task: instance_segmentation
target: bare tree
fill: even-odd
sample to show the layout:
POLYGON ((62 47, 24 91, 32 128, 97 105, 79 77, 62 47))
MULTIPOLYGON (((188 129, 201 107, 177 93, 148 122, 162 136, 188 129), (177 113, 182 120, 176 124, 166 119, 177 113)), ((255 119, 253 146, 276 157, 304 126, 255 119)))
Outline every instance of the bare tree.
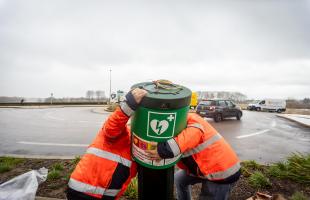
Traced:
POLYGON ((105 96, 105 92, 100 90, 98 90, 97 89, 96 94, 98 100, 104 98, 105 96))
POLYGON ((95 91, 95 93, 98 101, 100 98, 100 91, 99 90, 95 91))
POLYGON ((304 98, 303 101, 304 104, 310 104, 310 98, 304 98))
POLYGON ((88 100, 93 99, 95 92, 92 90, 88 90, 86 93, 86 98, 90 99, 88 100))

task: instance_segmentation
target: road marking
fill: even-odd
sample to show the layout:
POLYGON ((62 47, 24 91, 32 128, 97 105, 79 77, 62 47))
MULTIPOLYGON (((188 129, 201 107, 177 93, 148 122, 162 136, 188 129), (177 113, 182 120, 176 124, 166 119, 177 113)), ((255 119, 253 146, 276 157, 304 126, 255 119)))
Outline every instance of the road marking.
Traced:
POLYGON ((44 117, 48 119, 59 121, 64 121, 65 119, 57 117, 52 116, 53 113, 54 115, 55 111, 51 111, 51 112, 46 113, 44 117))
POLYGON ((275 120, 273 120, 271 124, 271 127, 276 127, 277 124, 275 120))
POLYGON ((44 116, 46 120, 47 119, 59 121, 66 121, 70 123, 90 123, 101 124, 104 122, 100 121, 88 121, 84 120, 74 121, 75 120, 71 121, 68 121, 67 119, 56 117, 51 114, 53 114, 56 112, 54 111, 50 112, 49 112, 44 116))
POLYGON ((86 147, 89 145, 87 144, 71 144, 55 143, 47 143, 35 142, 19 141, 20 142, 16 142, 20 144, 35 145, 48 146, 60 146, 75 147, 86 147))
POLYGON ((270 131, 271 130, 268 129, 264 130, 257 132, 245 135, 238 136, 235 138, 240 139, 253 136, 262 134, 270 131))

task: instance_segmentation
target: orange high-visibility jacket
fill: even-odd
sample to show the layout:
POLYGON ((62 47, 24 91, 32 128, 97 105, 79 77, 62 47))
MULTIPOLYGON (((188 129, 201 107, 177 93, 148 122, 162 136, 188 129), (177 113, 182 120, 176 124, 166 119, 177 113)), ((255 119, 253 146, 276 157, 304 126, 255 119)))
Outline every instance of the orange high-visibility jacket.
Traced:
POLYGON ((91 196, 105 199, 105 197, 110 199, 113 198, 118 199, 125 190, 130 181, 136 174, 136 164, 132 161, 130 153, 130 130, 126 125, 129 117, 133 112, 125 102, 120 108, 117 108, 115 112, 111 114, 96 137, 83 156, 71 175, 68 185, 73 190, 84 193, 91 196))
MULTIPOLYGON (((187 128, 174 138, 168 140, 165 146, 169 146, 174 157, 182 153, 182 158, 178 165, 181 169, 187 169, 189 173, 212 181, 219 181, 224 180, 240 171, 240 162, 234 151, 221 135, 206 121, 195 113, 189 113, 187 120, 187 128)), ((164 147, 160 144, 158 148, 164 147)))

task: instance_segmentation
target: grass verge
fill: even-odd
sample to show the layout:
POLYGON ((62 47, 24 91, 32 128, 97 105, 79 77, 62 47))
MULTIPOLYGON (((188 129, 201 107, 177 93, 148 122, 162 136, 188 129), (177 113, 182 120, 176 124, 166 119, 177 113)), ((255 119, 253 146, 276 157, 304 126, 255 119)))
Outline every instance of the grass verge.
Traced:
POLYGON ((295 153, 288 157, 288 159, 284 162, 279 162, 273 165, 271 165, 267 173, 271 176, 284 179, 285 178, 295 181, 299 183, 310 185, 310 154, 304 155, 303 155, 299 153, 295 153))
MULTIPOLYGON (((308 183, 309 167, 309 159, 310 155, 293 154, 283 162, 276 163, 270 166, 262 165, 253 160, 242 162, 242 175, 240 179, 236 184, 231 193, 231 200, 241 200, 246 199, 253 195, 258 191, 269 194, 281 194, 288 200, 300 200, 309 199, 310 195, 310 188, 308 183)), ((37 169, 43 167, 49 168, 48 180, 41 184, 40 185, 37 194, 41 196, 57 198, 65 198, 65 191, 70 175, 79 161, 80 157, 70 160, 29 159, 20 159, 0 157, 0 166, 6 167, 8 163, 15 163, 15 166, 8 172, 0 173, 0 183, 4 182, 31 169, 37 169), (24 162, 20 164, 16 164, 24 160, 24 162)), ((131 182, 121 199, 126 200, 138 199, 138 181, 135 177, 131 182)), ((201 185, 197 184, 192 187, 193 200, 198 199, 201 185)))
POLYGON ((0 157, 0 173, 3 173, 11 170, 12 169, 18 164, 25 161, 23 160, 25 159, 20 158, 6 157, 0 157))

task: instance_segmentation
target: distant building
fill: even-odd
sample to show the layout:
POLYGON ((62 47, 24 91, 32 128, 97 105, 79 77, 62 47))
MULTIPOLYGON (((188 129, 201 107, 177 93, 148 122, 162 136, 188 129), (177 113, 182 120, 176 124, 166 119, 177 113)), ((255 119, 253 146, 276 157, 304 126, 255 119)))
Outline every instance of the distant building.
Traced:
POLYGON ((199 100, 208 99, 227 99, 232 100, 237 102, 241 102, 246 100, 247 98, 247 96, 239 92, 235 92, 217 91, 198 91, 198 98, 199 100))

